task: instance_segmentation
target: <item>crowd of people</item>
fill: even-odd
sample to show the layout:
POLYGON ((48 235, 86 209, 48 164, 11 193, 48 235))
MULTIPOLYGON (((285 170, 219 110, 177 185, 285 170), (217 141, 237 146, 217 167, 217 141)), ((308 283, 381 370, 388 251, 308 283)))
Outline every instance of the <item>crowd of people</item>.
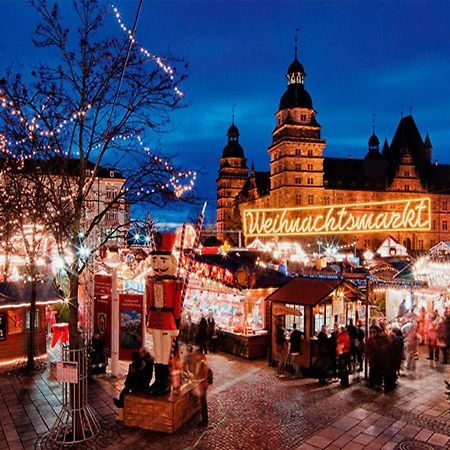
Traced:
POLYGON ((318 353, 315 368, 320 383, 325 384, 328 378, 338 377, 342 386, 349 386, 349 374, 356 372, 363 372, 363 358, 367 358, 369 373, 368 382, 370 387, 379 390, 383 388, 386 393, 394 390, 402 368, 408 371, 415 371, 416 361, 419 357, 418 345, 426 345, 428 350, 428 360, 448 364, 448 359, 450 344, 450 308, 441 316, 437 310, 427 313, 423 307, 418 314, 401 310, 395 322, 388 324, 382 319, 372 319, 369 328, 369 335, 365 337, 365 328, 360 320, 355 326, 351 318, 347 326, 339 326, 335 324, 330 334, 325 325, 317 335, 318 347, 318 353))

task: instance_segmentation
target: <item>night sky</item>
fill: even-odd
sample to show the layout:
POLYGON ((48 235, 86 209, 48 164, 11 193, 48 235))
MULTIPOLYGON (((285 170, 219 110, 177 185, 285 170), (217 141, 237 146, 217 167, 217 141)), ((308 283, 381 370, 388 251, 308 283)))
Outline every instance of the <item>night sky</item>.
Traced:
MULTIPOLYGON (((207 196, 209 203, 207 220, 215 218, 215 183, 221 151, 226 143, 226 132, 231 120, 232 105, 236 103, 236 121, 249 166, 253 159, 257 170, 268 170, 267 148, 270 144, 279 100, 286 86, 285 72, 293 57, 295 27, 299 27, 299 58, 308 74, 305 84, 313 100, 327 145, 325 155, 363 157, 367 150, 367 142, 372 130, 372 115, 376 114, 376 132, 382 142, 385 137, 391 140, 402 113, 408 115, 410 108, 423 137, 429 131, 433 147, 433 160, 449 164, 450 130, 450 2, 295 2, 171 1, 157 2, 145 0, 136 36, 139 42, 155 53, 163 55, 168 51, 187 60, 189 64, 189 77, 182 88, 186 93, 186 108, 173 114, 172 131, 153 140, 150 145, 161 142, 168 153, 178 153, 181 164, 200 171, 198 185, 199 191, 207 196)), ((44 54, 36 52, 30 41, 36 14, 25 0, 0 0, 2 27, 0 34, 0 72, 14 61, 27 65, 42 59, 44 54)), ((187 207, 177 211, 153 212, 161 221, 181 222, 193 214, 187 207)), ((139 1, 116 0, 125 21, 131 27, 139 1)), ((120 31, 112 15, 108 23, 111 32, 120 35, 120 31)))

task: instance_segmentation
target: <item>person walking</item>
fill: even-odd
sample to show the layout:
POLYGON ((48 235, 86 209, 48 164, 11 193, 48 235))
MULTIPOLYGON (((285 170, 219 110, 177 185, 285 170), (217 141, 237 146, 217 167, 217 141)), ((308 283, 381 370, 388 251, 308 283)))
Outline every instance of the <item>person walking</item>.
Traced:
POLYGON ((437 329, 437 343, 438 347, 442 354, 442 363, 447 365, 448 361, 448 332, 446 322, 446 317, 441 317, 437 329))
POLYGON ((208 328, 208 333, 209 351, 215 353, 216 353, 217 349, 217 344, 216 346, 217 340, 217 336, 215 326, 215 322, 214 317, 212 312, 210 312, 210 313, 207 320, 208 328))
POLYGON ((199 351, 194 354, 193 362, 195 366, 191 368, 194 376, 194 394, 199 397, 201 405, 201 419, 197 426, 203 427, 208 425, 209 418, 208 416, 207 391, 210 383, 211 385, 213 381, 212 370, 208 367, 205 355, 199 351))
POLYGON ((196 342, 199 348, 200 353, 204 354, 205 355, 207 354, 208 334, 208 325, 207 321, 204 316, 202 317, 199 324, 196 338, 196 342))
POLYGON ((359 342, 359 345, 357 349, 357 356, 358 368, 358 372, 362 372, 363 370, 364 349, 365 341, 365 331, 363 323, 361 320, 358 320, 357 325, 357 331, 358 333, 357 338, 359 342))
POLYGON ((322 328, 317 337, 318 339, 318 355, 317 366, 318 380, 319 384, 324 385, 328 382, 326 380, 331 364, 331 358, 334 353, 330 347, 330 339, 328 338, 326 325, 323 325, 322 328))
POLYGON ((415 322, 414 316, 411 314, 408 318, 406 323, 402 327, 402 332, 404 336, 404 349, 406 369, 411 371, 415 371, 415 363, 416 359, 415 356, 417 349, 418 340, 417 335, 417 325, 415 322))
POLYGON ((357 355, 360 348, 360 343, 358 337, 358 330, 354 324, 353 323, 353 319, 349 319, 349 323, 347 327, 347 331, 349 335, 351 344, 351 360, 350 369, 352 373, 354 369, 355 369, 357 360, 357 355))
POLYGON ((377 326, 371 326, 369 330, 369 337, 366 342, 365 349, 366 356, 369 364, 369 378, 368 382, 369 386, 378 390, 382 384, 382 375, 379 358, 378 351, 378 342, 380 335, 380 328, 377 326))
POLYGON ((437 325, 438 317, 435 312, 430 313, 426 322, 426 340, 428 347, 428 360, 439 360, 439 348, 437 344, 437 325))
POLYGON ((303 334, 300 330, 297 329, 297 324, 294 322, 292 326, 293 328, 292 332, 291 332, 289 341, 290 347, 290 354, 293 367, 294 365, 295 375, 295 379, 301 378, 301 374, 300 357, 302 353, 301 345, 303 334))
POLYGON ((338 374, 340 381, 341 386, 345 387, 349 387, 349 364, 351 352, 351 343, 349 335, 345 327, 343 325, 339 330, 336 342, 336 351, 338 366, 338 374))

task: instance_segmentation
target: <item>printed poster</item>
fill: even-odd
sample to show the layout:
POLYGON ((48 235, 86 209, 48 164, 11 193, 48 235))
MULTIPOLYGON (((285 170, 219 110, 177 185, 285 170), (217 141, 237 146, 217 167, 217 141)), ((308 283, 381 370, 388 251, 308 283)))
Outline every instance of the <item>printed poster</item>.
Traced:
POLYGON ((131 360, 131 355, 133 351, 137 351, 143 346, 144 338, 144 313, 144 298, 143 294, 135 293, 121 293, 119 296, 120 320, 119 356, 119 360, 131 360))
POLYGON ((112 277, 109 275, 94 275, 94 331, 98 331, 104 343, 104 347, 109 355, 111 354, 111 331, 112 309, 112 277))

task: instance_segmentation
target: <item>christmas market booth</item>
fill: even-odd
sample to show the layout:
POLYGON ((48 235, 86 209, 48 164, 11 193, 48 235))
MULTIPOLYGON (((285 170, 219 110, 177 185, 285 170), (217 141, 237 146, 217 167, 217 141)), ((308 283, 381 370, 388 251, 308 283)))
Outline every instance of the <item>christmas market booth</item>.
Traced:
POLYGON ((294 323, 303 334, 305 338, 302 343, 302 353, 299 359, 300 366, 307 369, 313 367, 318 354, 317 335, 324 324, 331 330, 334 324, 343 325, 347 324, 349 319, 357 320, 359 318, 364 319, 365 311, 365 296, 353 284, 342 277, 318 275, 304 275, 293 279, 267 297, 268 325, 270 336, 270 351, 269 360, 270 364, 283 363, 289 363, 288 345, 286 345, 294 323))
POLYGON ((253 253, 242 252, 238 253, 197 255, 190 277, 184 304, 185 315, 182 323, 188 324, 189 336, 184 333, 185 340, 195 342, 196 330, 202 316, 208 319, 214 318, 217 346, 219 350, 249 359, 262 357, 266 355, 269 342, 266 326, 266 316, 265 301, 266 297, 289 280, 286 276, 276 271, 258 266, 258 255, 253 253))
MULTIPOLYGON (((30 310, 31 282, 19 281, 21 282, 4 282, 0 283, 0 366, 5 365, 13 364, 26 357, 30 326, 30 310)), ((35 355, 40 356, 46 356, 46 330, 47 310, 56 305, 64 301, 52 280, 48 280, 37 283, 37 297, 36 306, 35 329, 36 336, 35 343, 35 355)))

